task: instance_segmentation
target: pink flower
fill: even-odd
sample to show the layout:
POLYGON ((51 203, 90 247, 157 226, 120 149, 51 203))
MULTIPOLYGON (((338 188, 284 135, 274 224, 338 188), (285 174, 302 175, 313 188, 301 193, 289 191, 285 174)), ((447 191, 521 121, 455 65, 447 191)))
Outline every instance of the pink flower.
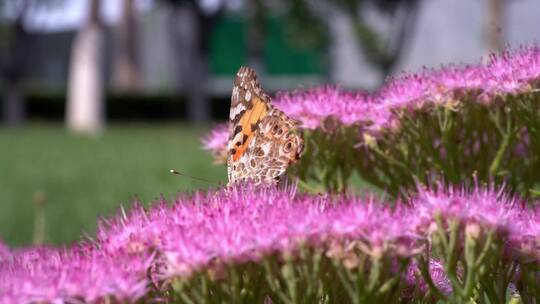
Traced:
POLYGON ((215 127, 209 134, 205 135, 202 139, 203 148, 213 152, 215 161, 217 163, 225 163, 227 155, 227 148, 229 136, 229 127, 228 123, 224 123, 215 127))
POLYGON ((486 187, 474 187, 471 191, 463 187, 453 187, 445 188, 441 186, 434 190, 424 190, 419 187, 419 195, 411 202, 419 218, 425 227, 434 222, 435 216, 439 215, 446 219, 456 220, 463 224, 481 227, 487 230, 493 230, 506 240, 505 244, 507 252, 514 254, 527 256, 540 260, 540 247, 532 244, 540 240, 540 222, 538 214, 538 207, 534 208, 527 207, 526 203, 518 198, 507 194, 502 187, 498 188, 494 186, 486 187))
MULTIPOLYGON (((457 102, 468 101, 489 104, 501 96, 521 94, 537 87, 540 79, 540 47, 529 45, 513 50, 509 49, 497 55, 492 54, 486 64, 459 65, 453 64, 436 69, 424 69, 416 73, 405 73, 392 77, 377 91, 372 94, 362 91, 345 91, 338 87, 324 86, 310 89, 279 93, 273 102, 275 106, 300 122, 302 128, 308 130, 319 129, 326 130, 326 121, 331 119, 345 126, 357 125, 366 126, 360 130, 372 136, 380 134, 385 130, 392 131, 399 128, 401 117, 395 113, 416 111, 431 105, 441 105, 453 108, 457 102)), ((226 154, 226 147, 228 135, 227 128, 220 126, 203 139, 205 149, 209 150, 221 157, 226 154)))
POLYGON ((363 91, 353 92, 348 92, 336 87, 326 86, 305 90, 297 90, 290 93, 286 92, 282 92, 278 94, 274 102, 275 106, 290 116, 300 121, 304 129, 313 129, 321 127, 326 119, 332 118, 345 125, 353 124, 363 119, 362 116, 367 117, 376 117, 378 113, 378 106, 374 97, 363 91))
MULTIPOLYGON (((410 298, 414 296, 413 292, 416 288, 420 294, 424 294, 429 291, 429 287, 421 275, 421 273, 417 263, 413 262, 408 268, 404 278, 406 285, 403 295, 406 298, 410 298)), ((448 295, 452 294, 452 288, 449 280, 446 275, 444 270, 444 266, 439 262, 433 259, 429 259, 429 274, 432 280, 435 285, 443 294, 448 295)))
MULTIPOLYGON (((539 210, 526 208, 521 201, 496 188, 439 188, 432 190, 420 190, 418 196, 393 208, 389 204, 373 197, 338 196, 301 194, 294 189, 259 188, 244 185, 233 188, 196 193, 190 196, 181 196, 170 206, 163 198, 147 210, 137 203, 128 214, 122 209, 116 217, 101 221, 95 240, 65 248, 37 247, 11 250, 7 259, 0 260, 0 303, 27 302, 67 302, 71 301, 98 302, 109 297, 118 301, 137 301, 145 296, 150 285, 173 277, 190 275, 219 263, 236 264, 259 261, 267 255, 293 253, 302 246, 309 246, 331 251, 334 244, 357 244, 364 253, 375 259, 384 255, 414 258, 429 239, 428 229, 439 215, 446 219, 455 219, 471 227, 494 229, 505 242, 506 252, 516 253, 510 257, 537 258, 540 235, 539 210)), ((444 292, 448 292, 447 284, 438 264, 432 263, 433 278, 444 292)))
POLYGON ((229 128, 228 124, 220 124, 213 129, 206 137, 204 137, 202 141, 205 148, 209 150, 219 149, 220 148, 227 145, 228 136, 229 128))
POLYGON ((120 251, 113 254, 108 254, 97 249, 89 247, 54 248, 46 247, 31 248, 14 250, 11 260, 0 262, 0 303, 59 302, 69 302, 78 299, 87 302, 95 302, 108 296, 123 301, 133 301, 143 296, 146 292, 146 272, 150 265, 149 256, 131 255, 120 251))

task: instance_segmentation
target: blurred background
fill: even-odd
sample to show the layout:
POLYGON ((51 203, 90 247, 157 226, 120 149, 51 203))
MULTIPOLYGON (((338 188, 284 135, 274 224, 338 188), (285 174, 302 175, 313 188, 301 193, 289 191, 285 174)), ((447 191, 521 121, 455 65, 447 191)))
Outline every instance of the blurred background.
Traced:
POLYGON ((375 90, 391 74, 449 63, 468 63, 506 46, 537 42, 540 37, 540 1, 532 0, 227 0, 1 0, 0 8, 0 238, 10 245, 46 244, 64 244, 94 233, 97 216, 112 216, 122 203, 127 207, 134 199, 146 204, 162 196, 173 199, 178 193, 217 186, 219 181, 226 183, 226 167, 213 165, 211 156, 200 149, 200 136, 228 116, 233 78, 240 65, 250 65, 256 69, 268 93, 329 83, 353 89, 375 90), (212 181, 208 183, 168 174, 171 168, 212 181))

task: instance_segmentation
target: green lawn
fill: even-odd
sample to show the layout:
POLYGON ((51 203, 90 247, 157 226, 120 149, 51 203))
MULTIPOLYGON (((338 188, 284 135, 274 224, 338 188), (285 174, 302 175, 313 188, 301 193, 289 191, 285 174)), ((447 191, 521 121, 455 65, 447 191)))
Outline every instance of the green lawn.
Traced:
POLYGON ((174 168, 189 174, 208 179, 226 181, 226 170, 224 166, 214 166, 210 155, 201 150, 199 136, 209 129, 191 127, 184 125, 128 125, 112 126, 98 138, 75 136, 65 131, 62 125, 34 124, 21 129, 0 129, 0 238, 10 245, 14 246, 31 244, 33 235, 35 200, 36 193, 45 193, 45 216, 46 220, 45 243, 59 244, 78 240, 82 233, 94 234, 97 216, 112 216, 120 204, 129 205, 135 197, 147 204, 162 194, 167 198, 171 198, 181 191, 186 191, 213 186, 202 182, 169 174, 169 169, 174 168))

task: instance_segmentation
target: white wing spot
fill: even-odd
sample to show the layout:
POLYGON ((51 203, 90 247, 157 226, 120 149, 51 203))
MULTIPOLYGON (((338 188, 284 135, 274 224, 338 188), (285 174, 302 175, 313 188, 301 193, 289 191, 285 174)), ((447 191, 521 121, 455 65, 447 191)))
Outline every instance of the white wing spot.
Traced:
POLYGON ((232 99, 238 99, 239 90, 237 86, 234 86, 232 92, 232 99))
POLYGON ((246 101, 250 101, 251 97, 251 92, 248 90, 245 94, 245 99, 246 101))
POLYGON ((241 112, 247 108, 241 103, 238 103, 235 107, 231 108, 230 115, 230 120, 232 120, 241 112))

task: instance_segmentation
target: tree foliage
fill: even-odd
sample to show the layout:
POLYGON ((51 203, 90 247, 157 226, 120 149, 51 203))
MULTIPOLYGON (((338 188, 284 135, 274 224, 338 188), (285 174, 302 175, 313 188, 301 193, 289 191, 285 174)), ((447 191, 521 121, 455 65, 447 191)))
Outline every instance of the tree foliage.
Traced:
POLYGON ((391 73, 401 57, 407 45, 407 41, 413 31, 420 0, 298 0, 292 0, 289 5, 289 14, 294 40, 311 43, 317 46, 327 39, 327 27, 334 15, 329 12, 336 12, 349 18, 352 24, 356 39, 368 63, 378 70, 384 78, 391 73), (369 15, 376 15, 385 22, 383 26, 370 22, 369 15))

